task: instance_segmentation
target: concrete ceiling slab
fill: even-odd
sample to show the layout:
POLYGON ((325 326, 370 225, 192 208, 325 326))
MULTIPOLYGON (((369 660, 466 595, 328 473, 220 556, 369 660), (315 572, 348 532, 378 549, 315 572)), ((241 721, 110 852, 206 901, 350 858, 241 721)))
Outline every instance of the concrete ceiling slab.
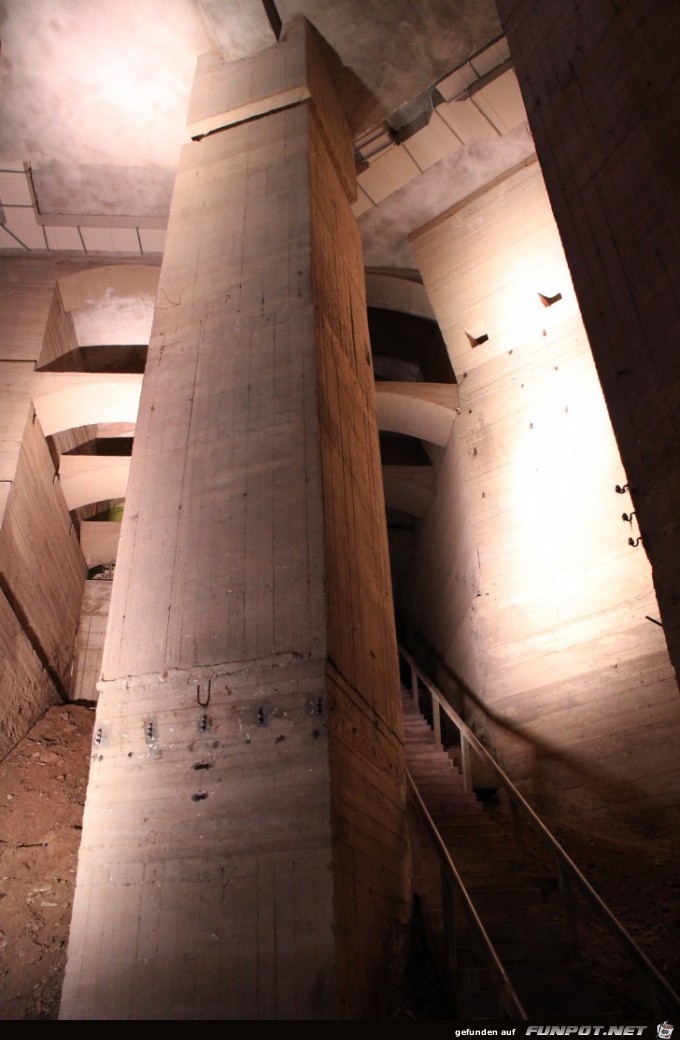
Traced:
POLYGON ((54 159, 32 165, 33 182, 42 215, 117 215, 167 218, 174 184, 175 170, 173 166, 162 167, 151 165, 124 166, 99 164, 67 163, 54 159))
MULTIPOLYGON (((307 17, 335 51, 343 65, 351 72, 373 98, 381 115, 387 115, 415 97, 503 32, 494 0, 394 0, 387 3, 383 0, 277 0, 277 7, 285 25, 298 15, 307 17)), ((354 131, 359 132, 371 123, 361 126, 354 121, 354 131)), ((351 109, 351 99, 346 98, 347 107, 351 109)))
MULTIPOLYGON (((272 45, 274 35, 261 0, 48 0, 0 0, 0 154, 11 163, 30 162, 42 221, 49 225, 73 221, 96 230, 98 220, 123 221, 136 216, 141 252, 162 250, 164 232, 153 224, 167 215, 174 168, 187 137, 185 120, 196 61, 202 53, 217 50, 230 60, 272 45)), ((321 32, 339 61, 333 73, 355 135, 372 126, 417 96, 499 36, 501 29, 494 0, 287 0, 276 0, 285 31, 298 16, 305 16, 321 32)), ((460 198, 528 152, 527 134, 513 132, 495 141, 471 140, 453 156, 439 157, 453 136, 438 114, 427 141, 423 140, 416 166, 429 165, 425 174, 391 193, 377 210, 374 206, 360 218, 370 264, 411 266, 405 233, 432 217, 442 196, 450 203, 452 182, 460 198)), ((65 247, 137 252, 133 239, 88 232, 90 239, 67 232, 47 236, 37 227, 34 242, 22 242, 1 228, 0 249, 65 247)), ((390 163, 407 158, 406 150, 390 163)), ((504 100, 494 98, 494 112, 504 100)))
POLYGON ((411 267, 416 265, 408 241, 409 234, 437 217, 457 203, 469 197, 524 162, 532 161, 535 156, 533 139, 526 125, 521 125, 506 135, 492 140, 474 140, 438 162, 384 200, 380 205, 361 214, 358 221, 364 243, 365 262, 367 266, 378 267, 400 266, 411 267))
POLYGON ((226 61, 236 60, 273 45, 277 41, 261 0, 231 0, 227 3, 222 0, 198 0, 207 27, 214 41, 215 47, 226 61))
POLYGON ((0 14, 3 23, 0 62, 0 154, 38 161, 58 158, 62 161, 131 166, 150 163, 163 167, 174 166, 185 138, 183 122, 197 55, 213 45, 200 12, 191 0, 48 0, 6 0, 0 14))

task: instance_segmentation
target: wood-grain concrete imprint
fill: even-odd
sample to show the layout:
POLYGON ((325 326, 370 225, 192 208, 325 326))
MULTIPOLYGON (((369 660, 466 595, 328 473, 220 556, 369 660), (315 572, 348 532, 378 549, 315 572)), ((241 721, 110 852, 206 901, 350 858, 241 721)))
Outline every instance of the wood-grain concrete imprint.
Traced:
POLYGON ((511 776, 525 784, 535 806, 556 819, 589 818, 600 832, 633 826, 671 832, 677 824, 678 786, 672 762, 680 728, 680 707, 652 578, 629 493, 617 494, 616 486, 627 482, 540 169, 535 162, 415 235, 412 244, 459 381, 460 407, 442 466, 441 490, 424 523, 415 573, 422 575, 411 590, 411 612, 453 671, 462 676, 486 707, 475 715, 511 776), (437 571, 433 562, 457 544, 450 572, 437 571))
MULTIPOLYGON (((258 118, 229 125, 229 105, 219 96, 219 130, 184 148, 177 177, 137 427, 106 642, 61 1018, 248 1019, 362 1017, 383 1013, 390 947, 405 919, 407 875, 398 684, 359 238, 335 155, 352 148, 348 134, 328 148, 341 116, 320 127, 330 94, 317 105, 305 98, 290 108, 285 77, 258 118)), ((291 66, 330 91, 317 57, 312 33, 304 25, 278 46, 303 49, 291 66)))

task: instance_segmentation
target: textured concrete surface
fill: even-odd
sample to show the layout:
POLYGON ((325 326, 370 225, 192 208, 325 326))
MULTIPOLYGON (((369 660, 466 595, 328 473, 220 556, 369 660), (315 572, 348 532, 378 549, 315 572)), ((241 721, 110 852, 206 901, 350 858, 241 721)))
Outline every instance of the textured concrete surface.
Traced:
POLYGON ((409 610, 421 631, 427 631, 445 663, 471 685, 470 708, 511 774, 525 784, 534 804, 556 817, 593 814, 604 831, 626 819, 642 833, 647 826, 666 832, 673 826, 678 781, 672 760, 680 719, 676 686, 661 626, 648 558, 633 542, 639 534, 635 517, 629 522, 630 496, 615 493, 622 466, 539 167, 535 163, 413 238, 413 245, 459 381, 460 407, 440 474, 437 497, 424 525, 409 610), (435 559, 461 535, 469 547, 446 572, 436 573, 435 559), (477 650, 476 675, 470 661, 470 648, 477 650))
MULTIPOLYGON (((326 121, 333 104, 328 81, 315 69, 316 100, 264 115, 186 146, 178 173, 141 403, 108 625, 61 1015, 62 1019, 317 1019, 384 1015, 400 930, 408 926, 408 875, 395 640, 359 234, 342 181, 348 166, 335 158, 342 148, 351 158, 351 137, 326 121), (358 923, 371 918, 370 938, 358 923)), ((304 54, 304 31, 288 44, 304 54)))
POLYGON ((607 2, 597 2, 584 11, 574 1, 562 6, 545 0, 508 4, 503 0, 498 6, 505 18, 550 199, 563 238, 565 251, 624 464, 617 483, 630 483, 630 496, 653 572, 666 635, 676 673, 680 675, 680 560, 677 550, 680 480, 677 401, 680 390, 680 364, 678 351, 680 271, 678 261, 680 214, 677 190, 677 151, 674 140, 678 116, 678 66, 673 43, 680 31, 680 9, 673 3, 659 3, 652 11, 641 0, 632 0, 613 12, 607 2))

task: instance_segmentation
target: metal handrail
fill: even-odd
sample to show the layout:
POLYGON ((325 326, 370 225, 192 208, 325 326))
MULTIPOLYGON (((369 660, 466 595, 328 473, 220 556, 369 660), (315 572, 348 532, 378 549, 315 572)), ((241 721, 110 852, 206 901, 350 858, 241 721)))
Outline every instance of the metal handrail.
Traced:
MULTIPOLYGON (((600 913, 621 944, 644 971, 650 983, 662 991, 666 998, 671 1001, 675 1010, 680 1012, 680 997, 669 983, 653 964, 611 910, 593 888, 565 850, 518 790, 510 779, 469 727, 448 702, 440 691, 422 671, 407 651, 399 644, 399 654, 411 669, 412 693, 416 691, 415 683, 419 679, 439 706, 458 729, 461 740, 461 756, 463 760, 466 789, 471 790, 470 772, 466 744, 473 748, 484 762, 491 767, 502 783, 512 801, 527 814, 532 825, 541 837, 550 847, 560 867, 565 868, 600 913)), ((439 722, 437 718, 435 733, 440 731, 439 722)))
POLYGON ((528 1020, 528 1016, 519 998, 492 942, 479 916, 467 889, 433 820, 422 799, 415 783, 407 769, 406 776, 412 798, 416 807, 424 821, 436 847, 445 870, 452 880, 461 898, 464 910, 472 927, 480 942, 485 960, 497 984, 500 1004, 511 1019, 528 1020))

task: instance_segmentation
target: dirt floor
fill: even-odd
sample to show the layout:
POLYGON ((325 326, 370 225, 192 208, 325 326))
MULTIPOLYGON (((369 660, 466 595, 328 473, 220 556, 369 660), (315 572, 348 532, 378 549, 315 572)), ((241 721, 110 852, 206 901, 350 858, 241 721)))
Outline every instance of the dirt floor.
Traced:
MULTIPOLYGON (((65 961, 94 716, 94 710, 78 705, 52 707, 0 766, 0 1020, 53 1020, 57 1018, 65 961)), ((670 839, 663 843, 624 836, 604 846, 600 835, 563 832, 561 836, 572 857, 630 931, 643 950, 676 988, 680 985, 680 842, 670 839)), ((413 992, 405 1004, 404 1018, 447 1017, 437 1010, 436 987, 432 989, 421 951, 416 950, 413 992)), ((619 970, 603 951, 602 970, 619 970)))
POLYGON ((89 764, 94 711, 84 706, 53 706, 0 765, 0 1020, 51 1020, 57 1017, 64 971, 78 851, 89 764))

